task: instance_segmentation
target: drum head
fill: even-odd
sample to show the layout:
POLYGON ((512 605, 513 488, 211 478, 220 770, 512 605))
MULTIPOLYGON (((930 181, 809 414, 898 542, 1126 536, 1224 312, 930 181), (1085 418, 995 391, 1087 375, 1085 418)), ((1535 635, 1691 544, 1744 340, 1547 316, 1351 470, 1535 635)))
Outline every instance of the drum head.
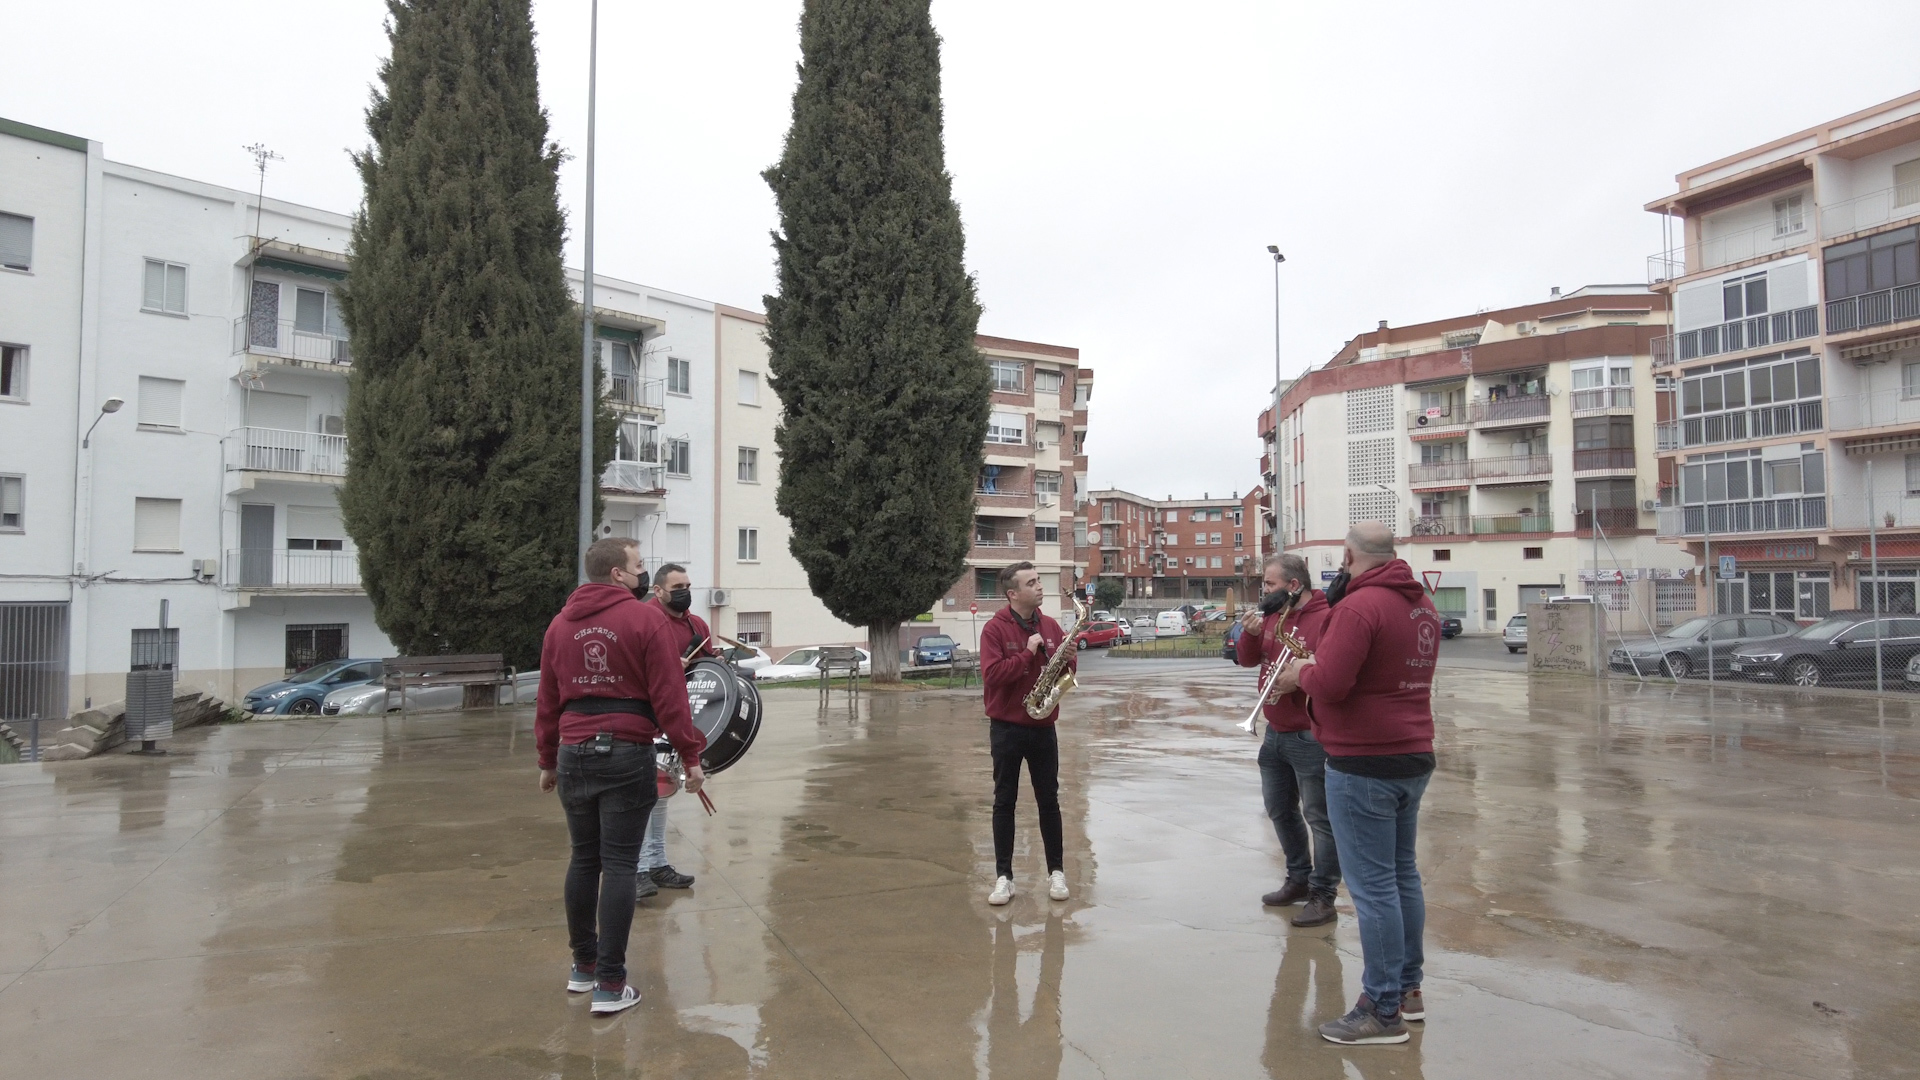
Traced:
POLYGON ((709 775, 720 772, 737 762, 752 745, 761 724, 762 704, 758 688, 749 676, 736 676, 738 703, 730 720, 718 735, 709 738, 708 746, 701 756, 702 767, 709 775))
POLYGON ((703 734, 710 746, 738 711, 740 706, 739 682, 726 664, 713 660, 702 660, 690 665, 685 675, 689 706, 694 726, 703 734))

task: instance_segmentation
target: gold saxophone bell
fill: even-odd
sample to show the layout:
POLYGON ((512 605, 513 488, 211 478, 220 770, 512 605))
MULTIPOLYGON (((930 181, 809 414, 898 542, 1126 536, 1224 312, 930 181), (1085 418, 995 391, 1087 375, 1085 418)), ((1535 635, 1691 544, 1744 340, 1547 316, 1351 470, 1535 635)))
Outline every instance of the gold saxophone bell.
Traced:
POLYGON ((1067 634, 1061 644, 1049 658, 1035 685, 1023 701, 1026 712, 1033 720, 1043 720, 1054 712, 1062 696, 1077 685, 1073 674, 1066 666, 1077 651, 1078 629, 1087 619, 1091 607, 1076 594, 1072 596, 1076 614, 1074 631, 1067 634))

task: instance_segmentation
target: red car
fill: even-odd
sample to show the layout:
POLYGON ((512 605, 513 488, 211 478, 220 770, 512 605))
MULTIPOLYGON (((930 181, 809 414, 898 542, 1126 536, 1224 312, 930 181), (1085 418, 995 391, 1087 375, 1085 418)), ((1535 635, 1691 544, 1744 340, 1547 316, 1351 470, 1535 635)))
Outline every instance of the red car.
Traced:
POLYGON ((1122 636, 1122 632, 1117 622, 1107 621, 1090 621, 1077 635, 1079 648, 1094 648, 1111 647, 1119 642, 1122 636))

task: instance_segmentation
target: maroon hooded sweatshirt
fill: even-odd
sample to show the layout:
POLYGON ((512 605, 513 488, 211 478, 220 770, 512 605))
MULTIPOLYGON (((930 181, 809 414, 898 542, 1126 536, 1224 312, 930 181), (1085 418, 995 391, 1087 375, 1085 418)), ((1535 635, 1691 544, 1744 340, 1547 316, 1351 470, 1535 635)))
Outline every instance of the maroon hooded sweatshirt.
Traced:
MULTIPOLYGON (((980 650, 986 714, 991 719, 1032 726, 1052 726, 1058 718, 1058 709, 1043 719, 1035 720, 1026 713, 1024 698, 1034 687, 1045 664, 1065 639, 1065 634, 1057 622, 1042 611, 1036 611, 1037 629, 1023 628, 1009 603, 993 615, 981 633, 980 650), (1037 654, 1028 649, 1027 642, 1035 631, 1042 635, 1045 647, 1037 654)), ((1078 670, 1076 653, 1069 661, 1069 670, 1078 670)))
POLYGON ((1406 562, 1396 559, 1354 577, 1342 599, 1331 609, 1316 645, 1314 662, 1303 669, 1300 684, 1311 700, 1312 732, 1332 758, 1433 753, 1431 686, 1440 637, 1440 617, 1406 562))
MULTIPOLYGON (((1259 678, 1256 687, 1265 685, 1272 661, 1278 657, 1282 615, 1276 614, 1264 616, 1259 635, 1241 634, 1236 643, 1237 663, 1244 667, 1259 666, 1259 678)), ((1296 612, 1287 615, 1284 631, 1297 637, 1311 650, 1317 649, 1330 609, 1322 592, 1314 590, 1296 612)), ((1272 729, 1284 732, 1308 731, 1310 724, 1305 691, 1297 691, 1270 701, 1264 706, 1263 715, 1272 729)))
POLYGON ((540 769, 554 769, 559 744, 578 745, 604 730, 627 742, 650 743, 663 734, 690 764, 705 748, 705 737, 692 725, 678 638, 661 609, 640 602, 625 587, 591 582, 578 587, 549 626, 543 642, 536 710, 536 744, 540 769), (591 697, 633 699, 648 702, 655 719, 629 713, 582 714, 563 711, 565 701, 591 697))
POLYGON ((673 633, 684 639, 681 644, 680 653, 683 659, 689 657, 689 650, 695 650, 690 654, 695 658, 710 658, 718 655, 713 647, 710 628, 704 619, 689 610, 684 616, 677 616, 666 607, 662 598, 655 596, 647 602, 648 606, 655 607, 665 616, 673 633))

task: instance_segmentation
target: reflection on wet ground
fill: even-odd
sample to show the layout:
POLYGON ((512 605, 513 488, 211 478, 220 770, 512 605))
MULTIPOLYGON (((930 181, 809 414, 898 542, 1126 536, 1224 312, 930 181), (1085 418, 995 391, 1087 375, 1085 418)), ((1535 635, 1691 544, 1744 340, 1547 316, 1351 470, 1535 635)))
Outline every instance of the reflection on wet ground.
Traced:
POLYGON ((990 910, 989 767, 976 697, 962 692, 888 695, 818 713, 811 691, 773 690, 760 745, 713 785, 718 817, 675 799, 670 857, 699 883, 641 903, 629 959, 644 1005, 598 1021, 562 990, 564 825, 552 798, 537 794, 527 713, 267 723, 184 733, 167 759, 124 757, 0 771, 0 1039, 9 1075, 257 1077, 1079 1077, 1900 1076, 1920 1073, 1920 1038, 1907 1013, 1920 997, 1917 702, 1577 682, 1534 682, 1512 673, 1442 668, 1437 691, 1441 767, 1427 799, 1421 846, 1430 902, 1427 1028, 1401 1047, 1337 1049, 1313 1034, 1358 994, 1358 942, 1349 907, 1337 927, 1300 931, 1257 902, 1281 869, 1259 802, 1253 740, 1232 729, 1252 697, 1250 676, 1224 667, 1105 662, 1068 699, 1061 735, 1070 902, 1045 900, 1037 833, 1024 802, 1014 904, 990 910))

